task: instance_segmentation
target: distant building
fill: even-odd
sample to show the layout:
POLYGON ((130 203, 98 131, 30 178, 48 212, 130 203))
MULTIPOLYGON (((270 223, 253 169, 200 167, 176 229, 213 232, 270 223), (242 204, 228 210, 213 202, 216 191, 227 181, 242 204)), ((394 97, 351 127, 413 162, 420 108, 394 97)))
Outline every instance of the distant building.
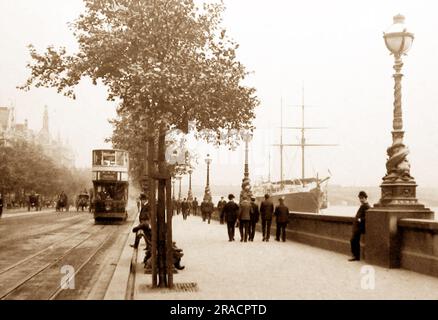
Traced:
POLYGON ((56 140, 50 135, 49 126, 49 118, 47 106, 46 105, 43 115, 43 125, 40 131, 36 133, 32 130, 28 128, 28 123, 27 119, 21 124, 15 122, 15 112, 14 108, 0 107, 0 146, 9 145, 11 141, 22 140, 39 145, 47 156, 54 160, 55 163, 71 168, 75 166, 75 156, 71 147, 67 142, 63 143, 60 138, 59 134, 56 140))

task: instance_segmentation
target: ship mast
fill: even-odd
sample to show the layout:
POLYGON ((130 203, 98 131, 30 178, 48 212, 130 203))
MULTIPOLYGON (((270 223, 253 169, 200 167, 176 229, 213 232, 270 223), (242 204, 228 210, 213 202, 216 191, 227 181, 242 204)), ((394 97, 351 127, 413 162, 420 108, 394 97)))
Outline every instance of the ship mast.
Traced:
POLYGON ((281 113, 280 118, 281 123, 280 134, 280 179, 281 189, 285 188, 284 187, 284 183, 283 168, 283 150, 284 146, 283 141, 283 100, 281 96, 281 113))
POLYGON ((301 139, 302 159, 302 181, 304 181, 305 177, 305 126, 304 128, 305 122, 305 114, 304 110, 305 106, 304 101, 304 85, 302 88, 302 121, 301 132, 302 134, 301 139))
POLYGON ((268 163, 269 167, 268 176, 268 181, 271 182, 271 153, 269 149, 269 165, 268 163))
MULTIPOLYGON (((283 147, 301 147, 301 176, 302 184, 305 185, 305 148, 308 147, 333 146, 337 146, 337 144, 310 144, 306 143, 305 132, 306 130, 317 129, 328 129, 325 127, 305 127, 305 114, 304 91, 304 85, 302 91, 302 104, 297 106, 291 106, 294 107, 300 107, 302 111, 302 116, 301 118, 302 122, 300 127, 283 127, 283 118, 281 115, 281 125, 280 144, 274 146, 279 146, 281 153, 281 187, 284 188, 283 175, 283 147), (301 140, 299 144, 283 144, 283 129, 294 129, 301 130, 301 140)), ((283 110, 283 105, 281 102, 281 110, 283 110)))

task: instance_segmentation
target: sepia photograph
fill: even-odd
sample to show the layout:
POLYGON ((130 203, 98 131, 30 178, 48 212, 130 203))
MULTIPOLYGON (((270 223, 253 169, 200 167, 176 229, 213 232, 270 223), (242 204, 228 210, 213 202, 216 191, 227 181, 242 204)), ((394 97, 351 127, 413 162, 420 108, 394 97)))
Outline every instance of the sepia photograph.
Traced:
POLYGON ((433 1, 263 0, 0 0, 0 300, 109 300, 168 301, 160 310, 171 319, 234 316, 273 318, 273 301, 321 300, 438 300, 438 173, 433 166, 438 163, 438 58, 438 4, 433 1))

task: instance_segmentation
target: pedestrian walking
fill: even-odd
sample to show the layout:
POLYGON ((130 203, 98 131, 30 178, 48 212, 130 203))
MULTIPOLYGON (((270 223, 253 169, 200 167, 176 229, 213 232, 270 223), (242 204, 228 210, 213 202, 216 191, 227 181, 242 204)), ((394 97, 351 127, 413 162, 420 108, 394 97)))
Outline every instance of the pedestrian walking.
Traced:
POLYGON ((193 213, 196 217, 197 216, 199 205, 197 198, 195 197, 192 203, 193 213))
POLYGON ((249 225, 251 216, 252 206, 250 202, 246 196, 242 198, 242 202, 240 203, 239 218, 239 225, 240 237, 241 237, 240 241, 243 242, 247 242, 249 233, 249 225))
POLYGON ((226 200, 225 202, 224 197, 221 197, 221 200, 218 202, 217 207, 218 213, 220 220, 220 224, 224 224, 224 216, 223 209, 226 204, 226 200))
POLYGON ((365 220, 366 212, 370 207, 368 201, 368 197, 365 191, 360 191, 358 195, 359 200, 361 204, 358 210, 353 224, 353 228, 352 237, 350 241, 351 246, 352 258, 349 259, 349 261, 360 261, 360 243, 361 235, 365 233, 365 220))
POLYGON ((286 228, 288 223, 289 215, 289 209, 284 203, 284 197, 280 197, 279 200, 279 204, 275 209, 274 216, 275 214, 276 219, 276 223, 277 227, 276 232, 276 241, 280 241, 280 235, 283 242, 287 241, 286 240, 286 228))
POLYGON ((260 213, 258 205, 255 202, 256 199, 255 198, 251 198, 251 204, 252 208, 251 213, 249 228, 249 241, 253 241, 254 239, 255 234, 256 226, 259 220, 260 213))
POLYGON ((205 198, 201 204, 201 212, 204 223, 207 219, 208 220, 208 224, 210 224, 211 218, 211 216, 214 210, 214 206, 212 202, 206 199, 205 198))
POLYGON ((190 210, 189 203, 186 199, 187 198, 184 198, 182 203, 181 206, 183 218, 185 220, 187 219, 189 208, 190 210))
POLYGON ((224 218, 227 224, 227 228, 229 240, 230 242, 236 240, 234 239, 235 233, 235 227, 237 219, 239 212, 239 207, 234 201, 235 196, 231 193, 228 197, 229 200, 224 207, 223 211, 224 213, 224 218))
POLYGON ((274 208, 274 206, 270 198, 269 194, 265 194, 265 200, 263 200, 260 206, 260 214, 262 221, 262 228, 263 240, 261 241, 265 241, 268 242, 270 238, 270 233, 274 208))
POLYGON ((177 215, 178 215, 182 212, 182 208, 180 207, 182 207, 182 203, 181 199, 178 199, 176 203, 176 205, 177 215))

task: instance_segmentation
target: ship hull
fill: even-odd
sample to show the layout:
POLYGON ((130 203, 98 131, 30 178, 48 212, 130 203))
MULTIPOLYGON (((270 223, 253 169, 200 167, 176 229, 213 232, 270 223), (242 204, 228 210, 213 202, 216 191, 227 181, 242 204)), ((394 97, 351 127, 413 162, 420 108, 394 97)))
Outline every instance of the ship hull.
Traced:
MULTIPOLYGON (((322 191, 318 188, 316 188, 305 192, 283 193, 280 192, 275 194, 270 197, 274 204, 274 207, 278 205, 280 196, 285 198, 285 204, 288 208, 292 212, 319 213, 323 205, 324 195, 322 191)), ((259 203, 264 200, 264 196, 259 196, 255 198, 259 203)))

